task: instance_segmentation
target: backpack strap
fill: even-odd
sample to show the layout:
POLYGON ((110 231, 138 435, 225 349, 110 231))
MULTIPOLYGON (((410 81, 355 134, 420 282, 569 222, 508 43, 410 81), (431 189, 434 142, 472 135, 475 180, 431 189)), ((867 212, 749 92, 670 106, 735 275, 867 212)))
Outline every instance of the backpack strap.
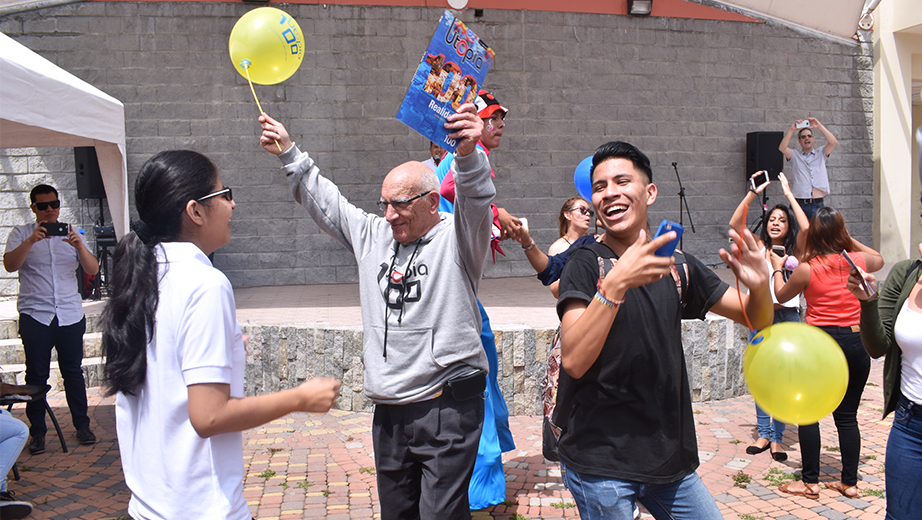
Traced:
MULTIPOLYGON (((671 269, 671 273, 676 285, 676 287, 681 302, 687 290, 689 274, 688 266, 683 252, 677 249, 674 253, 675 262, 671 269)), ((582 247, 590 249, 597 257, 600 272, 599 279, 604 278, 606 272, 604 259, 609 259, 612 267, 616 264, 619 258, 608 246, 600 242, 595 242, 582 247)))
POLYGON ((684 253, 677 249, 674 253, 675 264, 671 268, 671 272, 676 284, 680 299, 684 308, 684 296, 687 290, 689 274, 688 265, 685 260, 684 253))

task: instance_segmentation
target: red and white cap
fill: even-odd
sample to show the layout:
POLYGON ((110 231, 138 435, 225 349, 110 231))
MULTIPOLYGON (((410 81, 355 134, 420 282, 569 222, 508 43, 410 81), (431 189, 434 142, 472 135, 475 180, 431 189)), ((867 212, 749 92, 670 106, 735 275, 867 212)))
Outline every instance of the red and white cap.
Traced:
POLYGON ((474 103, 478 111, 478 115, 482 118, 488 118, 498 110, 503 110, 503 118, 508 113, 508 109, 500 104, 492 94, 485 90, 480 90, 474 103))

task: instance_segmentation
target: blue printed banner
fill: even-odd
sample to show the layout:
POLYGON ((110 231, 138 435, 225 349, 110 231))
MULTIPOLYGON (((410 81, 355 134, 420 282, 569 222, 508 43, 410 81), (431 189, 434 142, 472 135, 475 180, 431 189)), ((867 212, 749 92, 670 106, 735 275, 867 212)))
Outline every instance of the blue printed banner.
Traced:
POLYGON ((494 52, 472 31, 464 23, 445 10, 429 46, 423 56, 396 116, 399 120, 448 151, 455 152, 458 142, 447 137, 450 132, 443 127, 447 117, 465 103, 474 101, 494 58, 494 52))

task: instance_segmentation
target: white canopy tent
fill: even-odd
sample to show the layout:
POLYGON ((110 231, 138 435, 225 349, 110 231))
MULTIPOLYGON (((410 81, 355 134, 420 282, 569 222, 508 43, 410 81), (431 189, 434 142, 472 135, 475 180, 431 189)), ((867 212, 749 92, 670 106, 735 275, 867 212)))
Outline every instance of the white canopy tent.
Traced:
POLYGON ((122 237, 128 228, 128 192, 125 135, 124 107, 121 102, 60 68, 0 32, 0 148, 95 146, 102 179, 116 235, 122 237))

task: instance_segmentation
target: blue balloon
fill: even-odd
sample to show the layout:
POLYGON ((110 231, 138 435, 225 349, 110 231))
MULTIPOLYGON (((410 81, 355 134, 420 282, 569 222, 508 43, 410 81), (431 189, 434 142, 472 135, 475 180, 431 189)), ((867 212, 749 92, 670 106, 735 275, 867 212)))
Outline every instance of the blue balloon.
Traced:
POLYGON ((591 186, 590 169, 592 165, 593 156, 589 156, 581 161, 576 168, 574 175, 574 183, 577 191, 581 197, 590 202, 592 193, 591 186))

